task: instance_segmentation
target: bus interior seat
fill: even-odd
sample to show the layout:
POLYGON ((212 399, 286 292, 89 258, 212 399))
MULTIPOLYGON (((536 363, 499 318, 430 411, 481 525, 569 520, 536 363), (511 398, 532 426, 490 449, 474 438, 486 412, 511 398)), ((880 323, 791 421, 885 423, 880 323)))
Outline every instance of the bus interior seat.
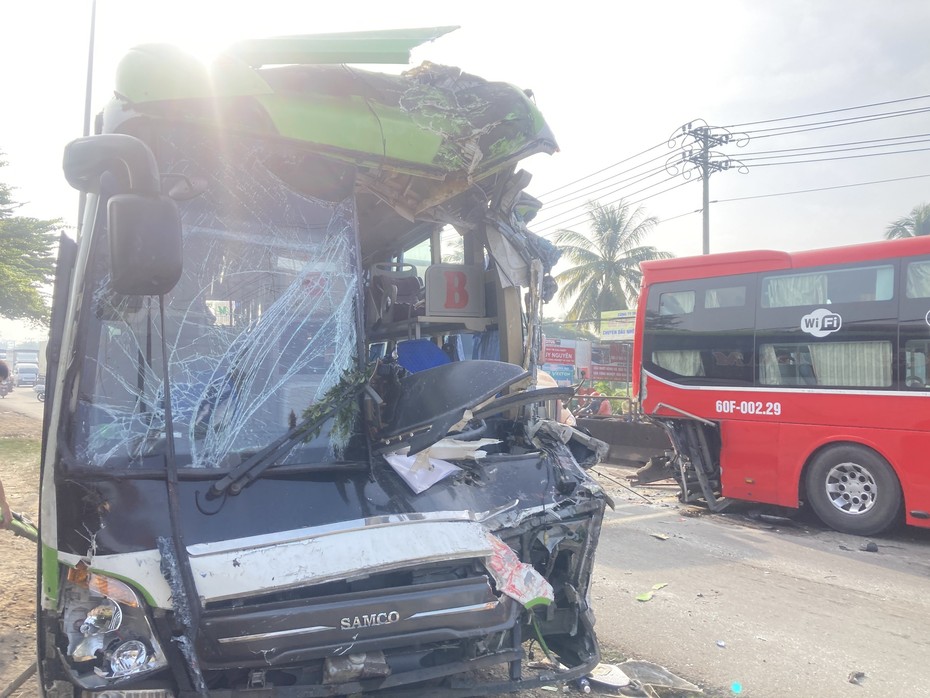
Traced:
POLYGON ((452 362, 448 354, 431 340, 426 338, 421 338, 399 342, 396 349, 398 363, 409 372, 417 372, 452 362))
POLYGON ((388 323, 407 320, 425 313, 425 288, 414 265, 396 262, 375 263, 370 269, 370 278, 368 288, 368 316, 369 328, 379 323, 388 323))

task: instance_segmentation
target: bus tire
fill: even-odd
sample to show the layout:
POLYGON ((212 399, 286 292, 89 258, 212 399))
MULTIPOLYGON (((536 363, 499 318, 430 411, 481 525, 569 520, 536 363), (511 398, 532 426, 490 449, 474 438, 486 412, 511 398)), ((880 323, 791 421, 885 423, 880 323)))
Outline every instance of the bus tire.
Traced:
POLYGON ((893 470, 886 460, 871 450, 858 445, 846 444, 830 447, 818 454, 811 463, 806 476, 806 490, 808 501, 817 515, 825 524, 838 531, 858 535, 874 535, 887 530, 899 522, 903 501, 900 484, 893 470))

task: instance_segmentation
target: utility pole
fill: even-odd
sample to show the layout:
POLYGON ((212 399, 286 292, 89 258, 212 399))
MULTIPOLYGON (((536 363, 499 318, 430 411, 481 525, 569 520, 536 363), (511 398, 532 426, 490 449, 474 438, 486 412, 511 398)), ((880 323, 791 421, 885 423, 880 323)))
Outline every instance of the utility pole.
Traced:
POLYGON ((702 186, 703 190, 702 194, 703 242, 703 250, 702 254, 707 255, 710 251, 709 226, 709 172, 710 168, 709 153, 709 134, 706 128, 700 129, 702 146, 701 153, 702 186))
MULTIPOLYGON (((699 170, 703 185, 702 200, 703 228, 703 254, 710 254, 709 185, 710 175, 715 172, 727 170, 732 166, 734 161, 724 154, 711 149, 728 144, 736 137, 726 129, 709 126, 701 120, 704 125, 696 125, 696 122, 690 122, 682 126, 679 133, 671 139, 670 146, 679 136, 684 139, 681 145, 682 151, 679 158, 671 158, 666 164, 667 170, 674 174, 678 174, 678 167, 685 179, 689 179, 695 170, 699 170)), ((746 144, 738 140, 737 145, 746 144)), ((742 170, 743 165, 737 162, 742 170)))

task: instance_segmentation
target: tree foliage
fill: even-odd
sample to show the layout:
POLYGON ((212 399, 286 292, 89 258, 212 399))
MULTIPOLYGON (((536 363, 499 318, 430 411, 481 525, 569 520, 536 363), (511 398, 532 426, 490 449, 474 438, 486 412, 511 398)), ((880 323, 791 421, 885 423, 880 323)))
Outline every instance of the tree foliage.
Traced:
POLYGON ((930 235, 930 204, 925 203, 914 207, 908 216, 900 218, 888 225, 885 232, 886 239, 895 239, 930 235))
POLYGON ((626 309, 638 299, 641 275, 638 263, 649 260, 670 258, 674 255, 641 244, 659 222, 654 216, 646 216, 642 206, 632 210, 630 206, 621 201, 616 205, 603 205, 597 202, 588 202, 589 233, 585 234, 565 229, 557 231, 553 241, 562 249, 564 259, 575 265, 556 277, 559 287, 559 301, 571 304, 566 315, 566 321, 590 321, 591 325, 599 327, 600 312, 626 309))
MULTIPOLYGON (((54 278, 56 234, 62 227, 60 219, 46 220, 14 215, 21 204, 14 201, 12 187, 0 182, 0 316, 11 319, 20 319, 39 324, 47 324, 50 311, 48 300, 42 291, 42 287, 51 283, 54 278)), ((0 161, 0 167, 6 166, 6 162, 0 161)))

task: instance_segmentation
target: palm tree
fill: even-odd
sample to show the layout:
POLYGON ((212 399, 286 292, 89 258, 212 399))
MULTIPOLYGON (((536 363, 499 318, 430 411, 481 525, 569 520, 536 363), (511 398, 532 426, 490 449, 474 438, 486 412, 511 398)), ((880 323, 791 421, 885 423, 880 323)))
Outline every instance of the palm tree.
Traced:
POLYGON ((925 203, 914 207, 908 216, 903 217, 893 222, 886 228, 885 235, 886 239, 906 238, 910 237, 930 235, 930 204, 925 203))
POLYGON ((558 299, 564 303, 574 300, 566 315, 566 320, 595 325, 599 329, 600 312, 604 311, 628 309, 630 303, 637 301, 641 278, 639 263, 647 260, 671 258, 675 255, 642 245, 644 238, 659 224, 655 216, 646 217, 642 206, 633 211, 622 200, 614 206, 588 202, 590 233, 586 234, 564 229, 556 231, 554 242, 562 249, 563 257, 575 265, 555 277, 559 285, 558 299))

